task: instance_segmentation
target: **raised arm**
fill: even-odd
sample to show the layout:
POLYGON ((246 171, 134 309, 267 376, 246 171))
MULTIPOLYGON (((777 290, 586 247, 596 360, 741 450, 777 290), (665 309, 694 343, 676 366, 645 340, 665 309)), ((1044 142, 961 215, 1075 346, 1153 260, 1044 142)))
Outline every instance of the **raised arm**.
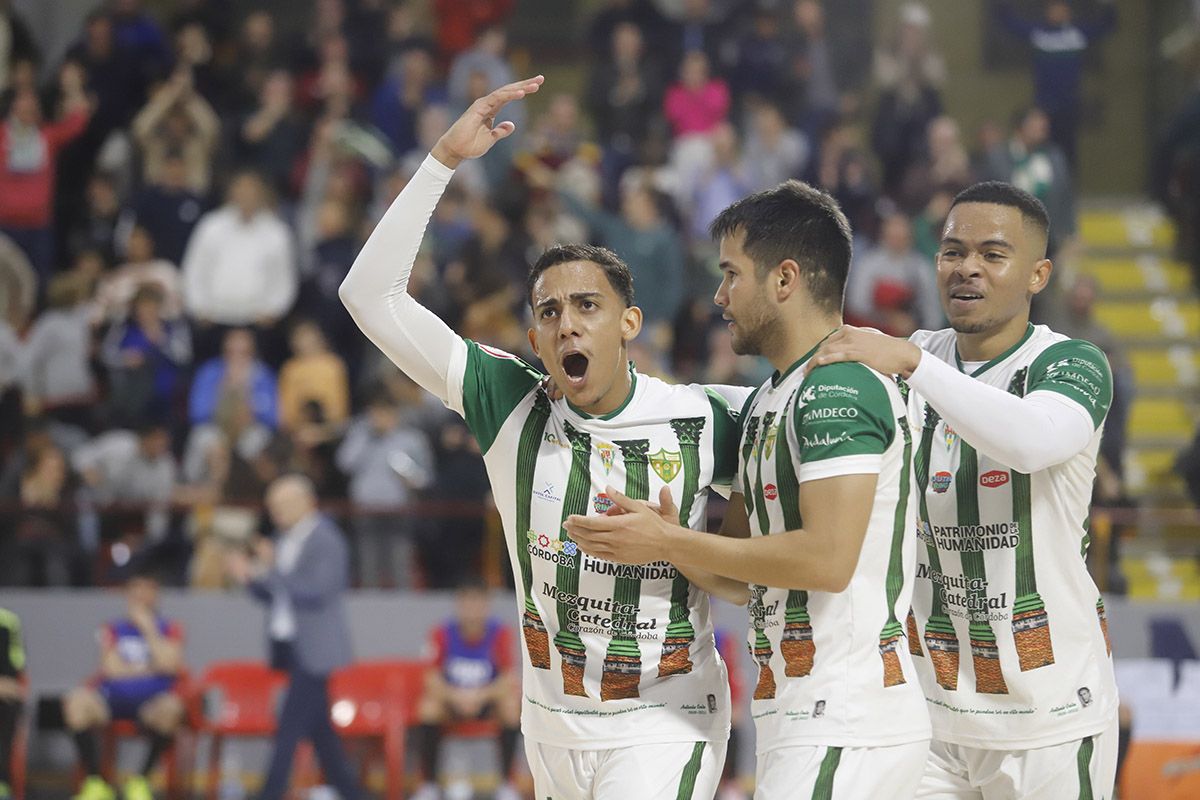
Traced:
POLYGON ((820 364, 856 359, 886 374, 899 374, 976 450, 1020 472, 1031 473, 1064 462, 1085 449, 1107 413, 1112 394, 1111 373, 1106 359, 1095 346, 1077 340, 1063 341, 1047 349, 1032 365, 1023 397, 974 379, 908 341, 848 326, 827 339, 813 359, 820 364))
POLYGON ((498 141, 512 134, 516 127, 510 122, 494 124, 495 116, 503 106, 538 90, 544 79, 539 77, 506 85, 475 101, 439 140, 416 173, 385 214, 361 250, 339 290, 339 296, 364 334, 414 381, 462 414, 461 399, 448 384, 451 375, 462 370, 468 349, 462 339, 407 292, 408 280, 428 221, 455 168, 464 160, 482 156, 498 141))

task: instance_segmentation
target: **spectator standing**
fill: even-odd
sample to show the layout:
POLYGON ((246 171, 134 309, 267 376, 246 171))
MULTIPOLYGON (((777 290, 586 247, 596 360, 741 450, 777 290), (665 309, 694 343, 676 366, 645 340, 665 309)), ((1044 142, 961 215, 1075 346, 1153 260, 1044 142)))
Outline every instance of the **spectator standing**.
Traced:
POLYGON ((100 506, 122 505, 147 506, 140 532, 151 541, 159 542, 167 535, 168 509, 176 486, 177 466, 170 449, 170 433, 162 422, 142 421, 136 431, 120 429, 107 431, 76 450, 72 456, 72 465, 81 477, 90 499, 100 506))
POLYGON ((206 340, 197 344, 200 352, 211 352, 212 339, 220 333, 210 326, 255 326, 268 333, 291 308, 296 298, 298 283, 291 231, 286 224, 268 205, 268 192, 261 177, 251 172, 240 172, 231 182, 226 205, 202 216, 188 244, 182 263, 185 305, 197 325, 210 328, 197 333, 206 340))
POLYGON ((343 598, 349 575, 348 555, 342 532, 318 511, 316 493, 307 477, 292 474, 277 479, 269 486, 264 503, 277 533, 274 545, 268 538, 258 541, 256 558, 252 563, 243 550, 232 551, 228 565, 234 580, 247 585, 253 597, 268 607, 267 632, 272 666, 288 672, 288 689, 278 716, 279 722, 261 800, 280 800, 286 792, 295 748, 304 737, 312 742, 323 772, 345 800, 358 800, 363 794, 352 772, 341 743, 331 725, 328 690, 329 673, 351 661, 351 644, 343 598))
POLYGON ((349 480, 349 496, 357 513, 355 524, 359 584, 365 586, 412 587, 414 571, 414 528, 412 517, 395 513, 396 509, 411 503, 419 492, 431 484, 434 476, 433 454, 427 438, 423 432, 402 422, 400 410, 395 401, 384 393, 372 397, 365 411, 351 425, 336 454, 336 464, 349 480))
POLYGON ((13 9, 11 0, 0 0, 0 93, 7 91, 13 83, 13 72, 18 62, 37 62, 39 54, 37 45, 25 20, 13 9))
MULTIPOLYGON (((25 656, 20 620, 15 613, 5 608, 0 608, 0 798, 7 800, 13 797, 11 766, 13 762, 13 745, 26 695, 24 682, 25 656)), ((4 21, 0 16, 0 24, 4 21)))
POLYGON ((238 392, 249 403, 253 419, 273 430, 278 424, 278 396, 276 379, 269 367, 257 359, 254 338, 248 329, 236 328, 228 331, 224 337, 221 356, 210 360, 200 366, 194 375, 189 398, 189 421, 194 425, 212 421, 225 395, 238 392))
POLYGON ((117 794, 101 775, 97 731, 113 719, 139 722, 149 739, 148 751, 140 772, 127 779, 121 792, 124 800, 154 800, 148 777, 161 756, 170 745, 185 718, 185 706, 175 687, 183 666, 183 631, 179 624, 161 615, 158 608, 159 586, 157 579, 147 571, 129 576, 124 585, 127 615, 106 625, 100 631, 100 663, 97 678, 71 691, 64 700, 64 714, 68 727, 74 735, 85 777, 77 800, 115 800, 117 794))
POLYGON ((893 335, 906 336, 918 329, 937 329, 940 325, 942 317, 935 265, 914 249, 911 222, 908 217, 896 212, 883 220, 879 244, 856 257, 850 270, 846 293, 846 313, 867 325, 883 328, 893 335))
POLYGON ((20 87, 13 96, 8 116, 0 125, 0 229, 21 247, 37 272, 43 289, 48 281, 54 264, 54 242, 51 227, 53 222, 56 157, 63 147, 83 133, 89 118, 89 105, 83 90, 83 73, 77 68, 63 69, 60 82, 63 98, 63 115, 55 122, 43 122, 39 98, 32 87, 20 87))
MULTIPOLYGON (((448 62, 471 46, 486 29, 504 25, 515 10, 516 0, 434 0, 433 6, 438 44, 442 57, 448 62)), ((512 80, 510 78, 492 85, 499 86, 512 80)))
POLYGON ((718 124, 727 118, 730 108, 730 94, 727 84, 723 79, 711 75, 709 61, 702 51, 696 50, 685 55, 680 65, 678 81, 667 89, 664 103, 665 113, 676 139, 695 134, 708 134, 718 124))
POLYGON ((111 425, 132 426, 147 419, 165 422, 170 419, 187 377, 185 371, 191 362, 191 338, 186 322, 176 316, 169 316, 165 307, 165 297, 159 286, 149 282, 138 288, 129 304, 129 315, 111 326, 102 343, 101 358, 108 371, 109 382, 108 405, 111 412, 106 416, 111 425))
POLYGON ((418 707, 419 726, 417 730, 424 783, 413 796, 413 800, 438 800, 438 769, 442 731, 447 724, 482 719, 493 719, 499 726, 500 771, 502 784, 495 794, 496 800, 518 800, 521 796, 510 780, 519 735, 520 691, 514 663, 515 640, 512 630, 490 612, 489 597, 484 583, 476 580, 464 583, 457 590, 454 617, 431 631, 426 651, 430 665, 426 672, 423 691, 418 707))
POLYGON ((589 81, 586 101, 603 153, 601 168, 606 198, 615 198, 619 178, 626 168, 637 162, 652 130, 662 127, 662 76, 657 64, 646 51, 644 31, 634 21, 619 21, 611 29, 611 40, 605 42, 605 55, 593 67, 589 81))
POLYGON ((294 106, 294 80, 286 70, 274 69, 264 75, 257 96, 258 104, 242 117, 236 128, 235 157, 238 163, 261 173, 276 193, 288 192, 295 162, 304 148, 306 137, 304 124, 294 106))
POLYGON ((21 461, 15 494, 4 497, 5 501, 19 503, 19 509, 6 537, 0 544, 0 584, 27 587, 60 587, 75 583, 75 559, 78 528, 75 517, 64 504, 71 499, 73 484, 63 452, 53 443, 43 443, 36 447, 27 447, 21 461))
POLYGON ((1076 22, 1069 0, 1050 0, 1045 3, 1043 19, 1039 22, 1023 18, 1013 8, 1010 0, 1002 0, 996 7, 999 22, 1015 36, 1028 44, 1033 54, 1032 62, 1035 104, 1046 112, 1049 118, 1052 139, 1062 150, 1070 167, 1077 165, 1077 136, 1082 96, 1082 76, 1086 52, 1115 28, 1117 20, 1115 1, 1100 0, 1102 8, 1095 20, 1076 22))
POLYGON ((32 415, 44 413, 64 423, 90 429, 97 388, 90 366, 93 344, 94 311, 89 303, 90 281, 77 273, 66 273, 53 278, 47 291, 48 307, 34 322, 25 344, 25 359, 26 369, 23 383, 26 411, 32 415))
POLYGON ((201 197, 208 192, 211 183, 213 154, 220 128, 220 122, 211 105, 195 89, 192 68, 184 64, 157 87, 148 103, 132 121, 132 133, 141 153, 141 174, 148 183, 161 183, 167 155, 179 153, 184 161, 186 174, 185 187, 201 197))
POLYGON ((1037 197, 1046 207, 1051 223, 1049 234, 1048 257, 1052 258, 1075 236, 1077 223, 1075 200, 1069 164, 1063 152, 1050 138, 1050 120, 1043 110, 1035 106, 1020 110, 1015 116, 1012 133, 1006 145, 992 150, 985 167, 987 179, 1007 181, 1037 197))
POLYGON ((22 331, 33 313, 35 307, 37 292, 37 276, 24 252, 11 238, 0 233, 0 318, 12 331, 22 331))
POLYGON ((399 68, 381 82, 373 96, 371 104, 371 122, 387 136, 395 155, 402 156, 418 146, 417 123, 420 111, 430 105, 447 103, 448 97, 446 89, 438 79, 434 57, 429 48, 420 44, 411 44, 399 57, 399 68))
POLYGON ((178 319, 183 313, 182 279, 175 264, 165 259, 156 257, 156 243, 148 228, 136 223, 130 231, 126 244, 126 263, 102 276, 96 292, 96 301, 100 315, 106 320, 117 321, 127 317, 131 310, 131 303, 136 293, 146 284, 154 285, 161 294, 162 314, 167 319, 178 319))
POLYGON ((306 408, 315 406, 328 433, 307 432, 306 437, 327 440, 340 430, 348 417, 350 400, 348 376, 345 363, 340 356, 330 350, 328 343, 320 328, 311 320, 301 320, 292 328, 291 339, 292 357, 283 364, 279 378, 279 420, 281 428, 295 433, 306 428, 306 408))
POLYGON ((641 285, 654 288, 639 298, 638 303, 644 314, 644 330, 656 348, 670 348, 670 328, 682 302, 685 261, 683 247, 678 233, 662 214, 659 195, 645 182, 632 182, 623 189, 621 200, 621 213, 617 215, 588 205, 566 190, 560 194, 570 211, 580 217, 589 227, 596 242, 621 253, 635 279, 641 285))
POLYGON ((797 177, 803 174, 807 165, 810 149, 807 139, 799 130, 789 126, 780 108, 772 103, 761 103, 751 111, 751 126, 745 141, 743 172, 749 184, 750 192, 767 190, 790 178, 797 177))
POLYGON ((147 184, 135 195, 131 204, 137 224, 144 227, 154 242, 158 253, 173 265, 181 264, 191 234, 205 208, 205 198, 187 187, 187 162, 180 151, 170 151, 164 155, 163 166, 156 183, 147 184))
POLYGON ((944 61, 933 47, 930 35, 931 16, 925 5, 909 2, 901 8, 899 22, 894 39, 890 44, 877 50, 875 57, 875 81, 880 93, 872 133, 872 144, 883 166, 882 181, 884 193, 895 198, 908 167, 919 158, 924 147, 928 123, 943 112, 939 90, 946 73, 944 61))

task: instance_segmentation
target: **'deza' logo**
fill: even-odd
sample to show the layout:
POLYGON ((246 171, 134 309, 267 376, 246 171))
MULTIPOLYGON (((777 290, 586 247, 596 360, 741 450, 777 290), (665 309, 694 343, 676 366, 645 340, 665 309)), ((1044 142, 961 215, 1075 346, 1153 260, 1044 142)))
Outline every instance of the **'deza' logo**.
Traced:
POLYGON ((950 472, 942 471, 933 475, 931 479, 931 483, 933 490, 937 493, 945 493, 950 487, 952 479, 952 475, 950 472))
POLYGON ((593 497, 593 506, 598 514, 604 514, 614 507, 615 502, 604 493, 599 493, 593 497))
POLYGON ((764 487, 764 496, 769 500, 775 500, 778 496, 778 491, 775 484, 768 483, 764 487))
POLYGON ((1010 479, 1010 475, 1007 471, 997 470, 993 470, 980 475, 979 482, 982 487, 989 488, 996 488, 1004 485, 1008 483, 1010 479))

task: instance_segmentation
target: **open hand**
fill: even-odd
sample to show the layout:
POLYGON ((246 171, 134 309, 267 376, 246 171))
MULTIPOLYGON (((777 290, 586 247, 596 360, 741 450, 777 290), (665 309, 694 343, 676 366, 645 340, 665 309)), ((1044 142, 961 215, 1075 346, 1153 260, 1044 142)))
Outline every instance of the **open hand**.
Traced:
POLYGON ((446 167, 455 168, 464 160, 481 157, 498 141, 512 134, 516 127, 510 120, 495 124, 495 117, 505 105, 537 91, 544 81, 544 76, 539 76, 505 85, 476 100, 436 143, 431 154, 446 167))
POLYGON ((665 502, 656 506, 644 501, 631 499, 612 487, 606 487, 605 492, 620 511, 613 510, 602 516, 571 515, 564 522, 564 527, 570 537, 585 552, 594 557, 601 558, 617 563, 643 564, 665 559, 670 529, 675 519, 664 515, 675 508, 664 486, 665 502))
POLYGON ((903 378, 909 378, 921 359, 921 349, 907 340, 892 337, 875 330, 846 325, 832 334, 821 344, 812 360, 813 367, 840 362, 860 362, 885 375, 898 375, 903 378))

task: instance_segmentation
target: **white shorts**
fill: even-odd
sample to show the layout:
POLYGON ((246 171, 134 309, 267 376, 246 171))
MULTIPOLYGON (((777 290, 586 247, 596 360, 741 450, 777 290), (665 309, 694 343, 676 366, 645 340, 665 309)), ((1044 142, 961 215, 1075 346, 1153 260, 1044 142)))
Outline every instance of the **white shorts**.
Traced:
POLYGON ((1027 750, 995 750, 967 747, 935 741, 931 743, 930 754, 917 796, 922 800, 1107 800, 1113 799, 1117 755, 1118 723, 1115 717, 1109 728, 1096 735, 1062 744, 1027 750))
POLYGON ((649 744, 604 750, 580 750, 557 747, 525 739, 526 756, 534 779, 534 796, 539 800, 709 800, 715 795, 723 769, 727 744, 723 742, 696 742, 649 744))
POLYGON ((755 800, 884 800, 911 800, 921 779, 929 748, 928 739, 913 743, 883 747, 863 747, 793 746, 773 750, 757 755, 755 800))

